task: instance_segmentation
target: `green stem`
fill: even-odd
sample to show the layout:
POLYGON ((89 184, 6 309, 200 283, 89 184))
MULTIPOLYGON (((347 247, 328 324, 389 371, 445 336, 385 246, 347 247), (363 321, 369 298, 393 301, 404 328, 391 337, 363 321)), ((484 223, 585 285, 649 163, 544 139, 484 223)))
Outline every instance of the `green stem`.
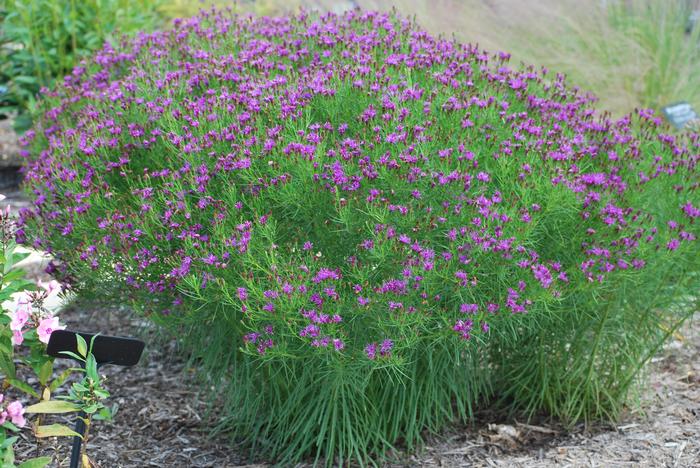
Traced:
POLYGON ((611 303, 608 303, 603 316, 599 323, 592 349, 591 354, 587 376, 585 381, 586 383, 590 382, 592 375, 594 362, 598 351, 598 348, 604 325, 607 322, 611 306, 611 303))

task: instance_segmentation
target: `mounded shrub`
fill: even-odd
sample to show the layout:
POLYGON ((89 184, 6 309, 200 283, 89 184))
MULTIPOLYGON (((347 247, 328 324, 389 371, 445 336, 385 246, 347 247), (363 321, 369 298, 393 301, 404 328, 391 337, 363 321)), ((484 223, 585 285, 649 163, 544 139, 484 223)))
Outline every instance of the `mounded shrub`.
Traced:
POLYGON ((176 20, 171 31, 144 34, 113 49, 108 46, 66 78, 62 86, 44 95, 45 117, 28 138, 27 185, 34 195, 34 207, 22 213, 21 241, 54 253, 56 273, 78 291, 114 301, 131 300, 143 313, 179 334, 208 376, 207 385, 220 403, 221 427, 281 463, 310 456, 321 462, 370 461, 395 445, 415 447, 425 434, 457 420, 468 420, 475 406, 499 401, 531 413, 544 411, 569 421, 618 416, 643 365, 693 311, 700 267, 697 243, 699 135, 670 136, 650 110, 614 121, 591 110, 591 100, 543 69, 510 67, 507 53, 491 55, 472 46, 431 37, 407 20, 376 13, 256 19, 211 11, 189 20, 176 20))

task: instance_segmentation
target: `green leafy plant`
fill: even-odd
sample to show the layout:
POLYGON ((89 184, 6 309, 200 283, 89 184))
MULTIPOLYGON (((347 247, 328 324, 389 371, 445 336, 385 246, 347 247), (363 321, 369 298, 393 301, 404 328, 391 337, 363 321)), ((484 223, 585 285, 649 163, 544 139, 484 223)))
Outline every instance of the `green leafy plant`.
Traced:
MULTIPOLYGON (((23 392, 30 398, 39 399, 39 403, 26 407, 18 399, 12 402, 6 401, 6 394, 0 393, 0 460, 3 468, 15 467, 15 460, 13 446, 18 437, 10 434, 19 432, 26 424, 24 413, 39 413, 32 430, 37 438, 78 435, 68 427, 58 424, 42 425, 42 415, 81 411, 88 431, 92 419, 111 419, 111 410, 101 403, 110 395, 103 387, 91 349, 81 336, 77 335, 79 355, 70 353, 70 357, 84 363, 84 367, 67 369, 54 378, 54 358, 46 354, 46 345, 53 330, 64 328, 53 315, 43 307, 43 303, 50 295, 58 293, 59 287, 55 281, 38 287, 35 283, 24 278, 24 271, 16 266, 29 254, 16 252, 17 247, 13 239, 13 222, 7 209, 0 212, 0 302, 3 306, 0 316, 0 376, 2 380, 2 393, 11 388, 23 392), (72 384, 67 396, 52 400, 52 394, 67 382, 68 378, 76 372, 86 374, 81 380, 72 384), (18 365, 31 370, 38 381, 38 389, 28 383, 28 375, 18 369, 18 365), (11 300, 13 295, 16 300, 8 312, 3 304, 11 300)), ((52 457, 39 457, 19 463, 19 468, 37 468, 47 466, 51 461, 52 457)), ((83 467, 92 466, 82 446, 83 467)), ((88 433, 87 429, 82 438, 86 440, 88 433)))
POLYGON ((6 92, 0 95, 0 114, 15 115, 14 125, 18 131, 25 131, 31 124, 31 115, 36 95, 42 87, 52 86, 56 80, 60 81, 94 51, 103 47, 105 42, 117 45, 120 35, 152 30, 161 24, 161 19, 157 11, 159 0, 6 0, 0 10, 0 86, 6 87, 6 92))
POLYGON ((115 410, 106 406, 103 401, 111 395, 103 386, 104 380, 98 373, 98 365, 92 352, 95 336, 91 340, 89 346, 81 336, 76 334, 78 354, 66 351, 62 353, 81 363, 81 367, 68 369, 70 371, 84 374, 83 378, 71 385, 68 395, 52 400, 46 392, 42 401, 26 408, 26 413, 49 414, 80 412, 79 417, 84 423, 84 432, 79 434, 69 427, 61 424, 37 425, 33 431, 38 438, 61 436, 72 437, 80 437, 82 441, 80 457, 83 467, 97 466, 89 457, 86 452, 88 438, 93 420, 111 420, 115 410))

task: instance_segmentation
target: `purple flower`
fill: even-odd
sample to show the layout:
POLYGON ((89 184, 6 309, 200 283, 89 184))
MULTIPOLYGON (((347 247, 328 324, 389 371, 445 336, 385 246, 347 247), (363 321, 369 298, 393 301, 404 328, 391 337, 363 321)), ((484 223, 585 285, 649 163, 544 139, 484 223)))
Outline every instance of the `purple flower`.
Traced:
POLYGON ((263 296, 268 299, 275 299, 279 297, 279 293, 277 291, 271 290, 267 290, 263 292, 263 296))
POLYGON ((471 303, 473 304, 461 304, 460 307, 460 311, 461 313, 470 314, 476 314, 478 310, 479 306, 476 304, 471 303))
POLYGON ((258 338, 260 337, 260 334, 258 333, 250 333, 246 335, 245 335, 243 339, 245 343, 256 343, 258 338))
POLYGON ((340 275, 338 271, 322 268, 318 272, 312 280, 315 283, 319 283, 323 281, 330 280, 336 280, 340 279, 340 275))
POLYGON ((393 349, 394 344, 390 339, 386 339, 382 341, 380 348, 380 354, 382 357, 386 357, 390 355, 392 349, 393 349))
POLYGON ((377 344, 375 343, 369 343, 365 348, 365 352, 367 356, 370 360, 374 360, 376 357, 377 348, 377 344))

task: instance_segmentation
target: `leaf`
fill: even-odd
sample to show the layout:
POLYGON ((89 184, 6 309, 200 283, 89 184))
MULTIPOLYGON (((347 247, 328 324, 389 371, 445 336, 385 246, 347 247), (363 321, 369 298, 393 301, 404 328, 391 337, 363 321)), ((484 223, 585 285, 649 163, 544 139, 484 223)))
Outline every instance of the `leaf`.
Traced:
POLYGON ((13 269, 5 275, 4 274, 3 281, 6 283, 10 283, 10 282, 18 280, 22 278, 25 272, 21 269, 13 269))
POLYGON ((52 461, 52 457, 44 456, 46 457, 38 457, 33 459, 27 460, 20 464, 17 468, 43 468, 49 465, 52 461))
POLYGON ((53 380, 49 386, 50 391, 54 391, 60 387, 68 378, 73 372, 72 368, 67 370, 63 371, 60 375, 53 380))
POLYGON ((16 379, 12 378, 12 379, 8 378, 7 381, 10 385, 34 397, 38 399, 40 398, 38 393, 30 386, 26 383, 16 379))
POLYGON ((94 391, 95 396, 102 400, 103 400, 110 397, 110 396, 109 392, 103 389, 97 388, 95 388, 94 391))
POLYGON ((84 359, 80 356, 72 352, 68 351, 61 351, 58 353, 66 355, 80 361, 84 362, 84 359))
POLYGON ((14 466, 15 458, 14 454, 14 450, 5 450, 4 452, 4 456, 2 460, 0 460, 3 464, 2 465, 3 468, 13 468, 14 466))
POLYGON ((7 248, 9 249, 6 249, 5 258, 5 262, 3 272, 3 274, 6 274, 12 269, 13 265, 13 252, 11 248, 7 248))
POLYGON ((52 425, 37 426, 35 430, 35 435, 37 438, 56 437, 69 436, 67 437, 79 436, 82 440, 82 436, 67 426, 59 424, 50 424, 52 425))
POLYGON ((86 362, 86 375, 95 382, 98 383, 99 381, 99 375, 97 369, 97 364, 94 355, 88 354, 86 362))
POLYGON ((10 356, 6 355, 4 352, 0 351, 0 370, 4 373, 7 378, 12 379, 16 378, 16 371, 14 363, 10 356))
MULTIPOLYGON (((11 294, 10 292, 5 289, 4 287, 2 291, 0 291, 0 303, 4 302, 10 298, 11 294)), ((1 268, 1 263, 0 265, 0 270, 1 268)))
POLYGON ((37 374, 39 381, 42 386, 46 386, 53 372, 53 360, 49 360, 44 363, 40 368, 37 374))
MULTIPOLYGON (((30 256, 31 254, 28 252, 15 252, 13 258, 14 256, 14 262, 15 264, 19 263, 30 256)), ((24 270, 18 270, 21 271, 23 275, 24 274, 24 270)))
POLYGON ((7 421, 1 425, 0 426, 6 429, 10 430, 14 432, 18 432, 21 430, 11 422, 9 421, 7 421))
POLYGON ((49 401, 51 398, 51 392, 49 388, 50 387, 45 387, 42 393, 42 400, 47 401, 49 401))
POLYGON ((43 401, 27 407, 26 410, 27 413, 34 413, 53 414, 74 412, 80 409, 76 404, 67 401, 55 400, 48 401, 43 401))
POLYGON ((77 382, 72 385, 72 389, 76 392, 87 392, 89 391, 88 387, 79 382, 77 382))
POLYGON ((3 441, 0 445, 0 450, 4 450, 11 446, 18 438, 18 436, 12 436, 14 437, 10 437, 3 441))
POLYGON ((20 278, 22 279, 17 280, 13 283, 13 287, 14 287, 19 291, 27 291, 25 290, 33 291, 38 290, 38 286, 32 281, 24 278, 20 278))
POLYGON ((93 417, 94 420, 99 420, 110 421, 113 419, 113 415, 111 409, 106 407, 102 407, 93 417))
POLYGON ((83 453, 81 456, 81 462, 83 467, 88 468, 92 468, 96 466, 92 461, 87 455, 88 454, 83 453))
POLYGON ((110 411, 110 417, 113 418, 115 417, 119 409, 119 405, 118 403, 114 403, 111 408, 110 411))
POLYGON ((87 414, 92 414, 96 412, 99 408, 99 405, 97 404, 93 404, 83 408, 83 411, 87 414))
POLYGON ((87 354, 88 349, 87 344, 84 338, 78 334, 76 334, 77 344, 77 349, 79 354, 84 358, 88 355, 87 354))

